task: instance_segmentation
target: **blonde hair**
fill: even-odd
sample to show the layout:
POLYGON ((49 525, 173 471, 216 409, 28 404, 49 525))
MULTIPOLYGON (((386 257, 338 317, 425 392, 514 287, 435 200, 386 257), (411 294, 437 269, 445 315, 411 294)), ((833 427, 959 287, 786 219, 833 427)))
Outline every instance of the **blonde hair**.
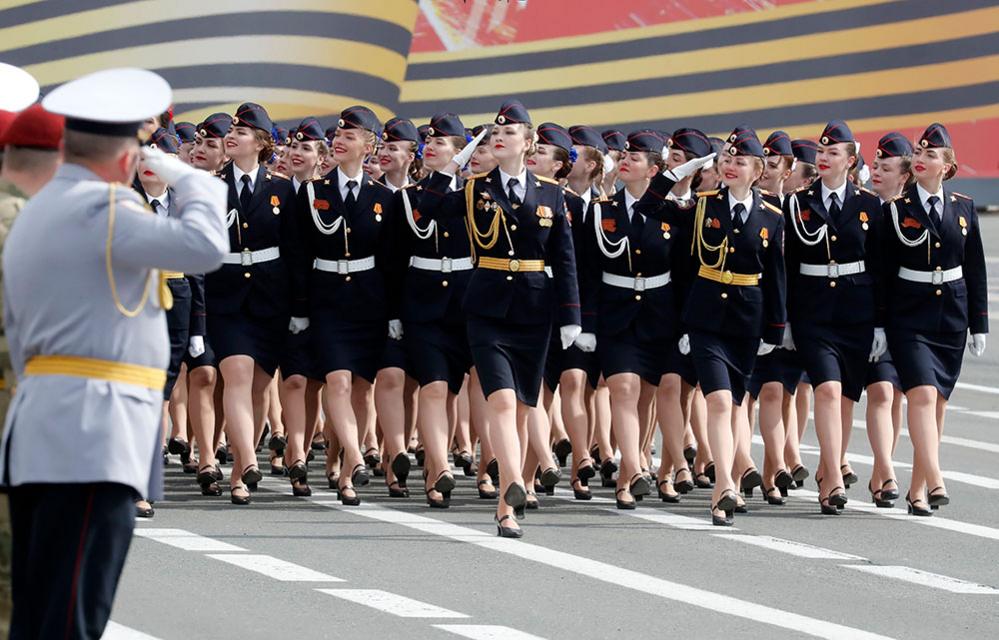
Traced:
POLYGON ((945 174, 943 178, 944 180, 948 180, 954 177, 958 170, 958 166, 954 149, 949 147, 941 147, 942 157, 944 161, 951 164, 951 166, 945 174))
POLYGON ((258 161, 263 163, 269 161, 275 150, 275 143, 270 133, 259 129, 255 128, 253 129, 255 140, 264 146, 263 147, 258 154, 258 161))

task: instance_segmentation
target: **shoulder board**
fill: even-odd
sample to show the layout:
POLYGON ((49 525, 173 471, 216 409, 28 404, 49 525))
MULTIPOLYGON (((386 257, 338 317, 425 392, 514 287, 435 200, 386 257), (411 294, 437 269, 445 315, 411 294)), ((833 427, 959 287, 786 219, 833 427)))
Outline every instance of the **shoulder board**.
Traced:
POLYGON ((952 192, 951 191, 952 195, 965 199, 969 200, 973 200, 973 198, 967 195, 957 192, 952 192))
POLYGON ((858 190, 864 193, 875 197, 880 197, 876 193, 864 187, 858 187, 858 190))
POLYGON ((541 176, 535 175, 534 174, 535 179, 539 181, 556 185, 560 185, 561 184, 557 181, 553 179, 541 176))
POLYGON ((410 182, 399 189, 402 190, 414 188, 419 185, 416 183, 410 182))
POLYGON ((768 190, 767 190, 760 188, 759 191, 762 195, 770 196, 774 196, 777 195, 768 190))
POLYGON ((812 187, 811 186, 810 184, 808 185, 804 185, 798 188, 793 192, 797 193, 805 191, 812 187))
POLYGON ((777 214, 782 215, 782 210, 778 207, 771 203, 770 202, 761 200, 761 202, 765 207, 769 209, 773 212, 777 214))
POLYGON ((603 204, 611 203, 613 203, 617 202, 610 198, 600 198, 595 200, 591 202, 603 204))
POLYGON ((480 178, 483 178, 489 175, 489 172, 481 172, 483 173, 476 174, 469 176, 468 180, 472 180, 480 178))
POLYGON ((694 197, 707 197, 716 195, 721 191, 716 189, 717 190, 704 191, 696 192, 694 197))
POLYGON ((578 197, 582 197, 577 193, 567 186, 563 187, 563 188, 566 192, 578 197))
POLYGON ((899 194, 892 198, 888 201, 886 202, 893 202, 902 199, 905 195, 904 191, 903 193, 899 194))

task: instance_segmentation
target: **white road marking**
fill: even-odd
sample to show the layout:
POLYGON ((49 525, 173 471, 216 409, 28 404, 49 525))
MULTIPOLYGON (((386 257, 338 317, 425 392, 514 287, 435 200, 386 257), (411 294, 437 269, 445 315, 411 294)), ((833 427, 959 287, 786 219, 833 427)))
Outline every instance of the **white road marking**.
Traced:
POLYGON ((688 604, 709 610, 822 638, 849 640, 883 640, 885 636, 717 593, 682 583, 674 582, 587 558, 517 540, 499 538, 481 531, 455 525, 423 516, 374 505, 363 504, 358 507, 345 508, 329 500, 312 500, 317 504, 323 504, 355 515, 402 526, 429 534, 456 540, 591 578, 596 580, 664 599, 688 604))
POLYGON ((289 582, 345 582, 345 580, 267 555, 257 554, 205 554, 210 558, 216 559, 242 568, 262 574, 280 581, 289 582))
POLYGON ((203 552, 216 551, 233 551, 237 552, 246 551, 243 548, 221 541, 201 536, 185 530, 169 528, 143 528, 135 530, 134 535, 140 537, 146 538, 188 551, 199 551, 203 552))
MULTIPOLYGON (((999 443, 994 443, 948 435, 944 434, 941 439, 941 443, 964 447, 994 453, 999 453, 999 443)), ((866 432, 866 423, 861 420, 853 420, 853 429, 866 432)), ((976 413, 965 409, 960 409, 954 408, 954 411, 961 413, 976 413)), ((908 439, 908 435, 907 430, 903 429, 900 434, 908 439)))
POLYGON ((474 640, 544 640, 543 638, 507 627, 498 625, 432 625, 436 628, 456 634, 474 640))
MULTIPOLYGON (((700 530, 709 531, 717 528, 708 521, 681 515, 662 512, 646 508, 638 508, 632 511, 613 510, 607 509, 608 512, 624 515, 662 524, 674 528, 684 530, 700 530)), ((733 527, 732 530, 738 530, 733 527)))
POLYGON ((957 579, 904 566, 852 565, 841 565, 841 566, 871 574, 878 575, 919 585, 943 590, 958 594, 999 595, 999 589, 988 586, 957 579))
POLYGON ((407 618, 469 618, 470 616, 386 591, 375 589, 316 589, 316 591, 376 609, 385 613, 407 618))
POLYGON ((114 622, 115 621, 109 621, 100 640, 160 640, 153 636, 114 622))
POLYGON ((999 395, 999 388, 962 382, 956 382, 956 388, 965 390, 972 391, 994 395, 999 395))
POLYGON ((999 411, 976 411, 968 410, 961 413, 994 420, 999 419, 999 411))
POLYGON ((868 559, 862 557, 785 539, 762 535, 726 534, 711 534, 715 537, 744 543, 799 557, 813 559, 849 560, 864 561, 868 559))

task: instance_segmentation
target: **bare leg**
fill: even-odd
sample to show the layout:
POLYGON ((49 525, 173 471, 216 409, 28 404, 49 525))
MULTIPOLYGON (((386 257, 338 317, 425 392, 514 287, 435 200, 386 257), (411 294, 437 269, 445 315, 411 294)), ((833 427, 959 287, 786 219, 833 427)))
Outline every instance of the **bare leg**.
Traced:
MULTIPOLYGON (((372 386, 358 377, 355 382, 350 371, 340 370, 327 373, 324 397, 324 402, 329 425, 339 444, 343 449, 343 470, 340 474, 339 483, 340 488, 352 486, 351 475, 358 466, 363 466, 358 437, 358 421, 352 401, 355 392, 356 382, 363 382, 360 397, 366 398, 366 391, 372 386)), ((327 456, 336 458, 336 449, 331 446, 327 456)), ((357 493, 348 489, 347 498, 357 493)))

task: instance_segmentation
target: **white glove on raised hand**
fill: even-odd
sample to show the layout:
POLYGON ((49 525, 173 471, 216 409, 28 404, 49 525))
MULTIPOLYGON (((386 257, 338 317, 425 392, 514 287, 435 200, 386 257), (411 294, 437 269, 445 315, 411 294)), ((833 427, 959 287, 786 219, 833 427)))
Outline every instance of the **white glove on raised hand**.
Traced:
POLYGON ((887 350, 887 342, 885 330, 882 328, 875 328, 871 352, 869 358, 869 362, 876 362, 887 350))
POLYGON ((780 348, 790 351, 794 351, 796 348, 791 330, 791 323, 786 323, 783 334, 782 341, 780 348))
POLYGON ((969 340, 969 351, 976 357, 980 357, 984 355, 986 348, 986 344, 987 334, 971 334, 969 340))
POLYGON ((389 320, 388 327, 388 338, 395 340, 401 340, 403 336, 403 325, 400 319, 389 320))
POLYGON ((308 318, 300 317, 291 317, 289 326, 289 330, 292 334, 296 335, 305 330, 309 327, 310 322, 308 318))
POLYGON ((581 325, 567 325, 560 327, 560 333, 562 348, 564 350, 568 349, 580 335, 582 331, 581 325))
POLYGON ((191 336, 189 340, 188 352, 192 358, 196 358, 205 353, 204 336, 191 336))
POLYGON ((487 126, 460 151, 454 156, 451 163, 446 167, 444 172, 453 175, 460 171, 469 161, 483 138, 491 132, 491 127, 487 126))
POLYGON ((764 342, 761 339, 761 342, 757 352, 757 356, 764 356, 772 352, 776 347, 776 345, 771 344, 764 342))
POLYGON ((595 351, 597 343, 596 335, 593 333, 589 333, 583 332, 575 339, 574 344, 575 346, 585 353, 590 353, 595 351))
POLYGON ((683 355, 689 355, 691 350, 690 343, 689 334, 683 334, 678 342, 678 346, 679 352, 683 355))
POLYGON ((603 156, 603 172, 606 176, 612 173, 615 167, 615 163, 613 158, 608 153, 603 156))
POLYGON ((709 154, 686 162, 672 169, 667 169, 662 174, 675 182, 680 182, 685 178, 694 174, 699 169, 707 165, 714 160, 716 153, 709 154))
POLYGON ((198 174, 200 170, 186 164, 174 156, 166 154, 161 150, 148 146, 144 146, 139 150, 143 160, 147 167, 170 186, 176 185, 180 180, 189 175, 198 174))

